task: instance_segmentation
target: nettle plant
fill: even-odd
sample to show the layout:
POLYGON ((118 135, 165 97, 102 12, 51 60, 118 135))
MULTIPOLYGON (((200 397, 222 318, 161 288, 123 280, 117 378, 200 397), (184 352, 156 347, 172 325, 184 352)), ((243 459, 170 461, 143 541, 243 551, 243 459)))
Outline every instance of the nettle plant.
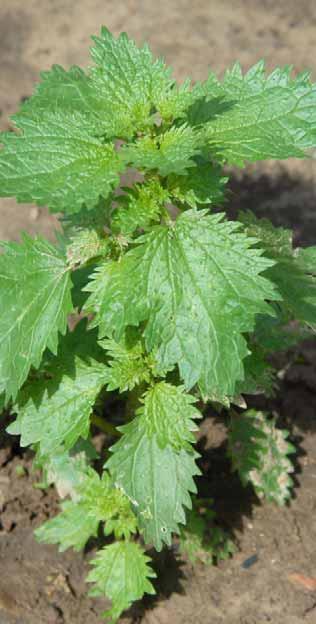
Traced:
POLYGON ((263 61, 244 74, 237 63, 220 82, 212 72, 205 82, 176 84, 163 60, 154 60, 148 47, 139 48, 124 33, 116 39, 104 27, 91 48, 93 66, 85 72, 76 66, 66 71, 58 65, 43 74, 41 83, 13 119, 17 131, 2 134, 0 160, 0 195, 35 203, 61 215, 62 232, 54 245, 43 238, 24 235, 21 243, 5 242, 0 257, 0 390, 3 402, 17 417, 8 430, 35 451, 35 464, 43 469, 43 484, 55 484, 62 498, 61 513, 35 531, 40 541, 78 550, 103 530, 105 544, 93 561, 87 581, 93 583, 92 596, 106 595, 113 603, 106 615, 114 621, 131 603, 154 590, 151 580, 155 575, 145 548, 163 549, 176 533, 179 547, 193 561, 209 562, 229 555, 233 546, 216 524, 209 502, 195 497, 198 453, 194 449, 196 425, 207 403, 224 410, 228 429, 228 454, 243 483, 252 484, 258 496, 283 505, 290 496, 293 447, 272 416, 247 409, 244 395, 273 392, 277 375, 269 360, 271 353, 284 350, 308 334, 316 321, 316 248, 293 249, 291 233, 247 212, 231 222, 218 207, 224 203, 227 178, 222 167, 271 158, 305 157, 305 150, 316 145, 316 87, 305 72, 293 78, 288 65, 266 76, 263 61), (109 433, 98 465, 104 465, 103 473, 95 469, 96 452, 91 440, 91 426, 97 426, 109 433), (68 328, 69 314, 79 320, 73 330, 68 328), (115 399, 119 394, 126 408, 115 409, 115 399), (120 176, 127 171, 132 182, 124 186, 120 176))

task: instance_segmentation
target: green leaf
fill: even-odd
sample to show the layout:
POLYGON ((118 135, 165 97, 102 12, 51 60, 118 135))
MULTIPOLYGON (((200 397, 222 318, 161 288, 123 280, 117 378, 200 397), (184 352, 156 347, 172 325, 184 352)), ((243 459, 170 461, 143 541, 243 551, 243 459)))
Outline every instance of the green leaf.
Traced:
POLYGON ((37 470, 42 470, 43 475, 43 479, 40 485, 43 489, 48 487, 54 484, 60 498, 64 498, 68 496, 75 501, 79 500, 79 496, 76 489, 87 474, 89 463, 99 457, 92 442, 88 439, 87 440, 79 439, 70 452, 65 451, 63 447, 58 448, 55 454, 51 455, 42 455, 38 448, 33 463, 33 467, 37 470))
POLYGON ((218 94, 218 82, 216 76, 212 73, 204 83, 198 83, 193 87, 192 97, 185 114, 183 116, 183 120, 193 127, 198 127, 202 128, 207 127, 207 123, 219 116, 232 107, 232 102, 228 101, 226 102, 223 96, 218 94))
POLYGON ((89 209, 84 204, 81 208, 79 212, 62 215, 62 224, 66 235, 74 234, 79 229, 93 229, 104 236, 105 228, 110 226, 110 219, 113 209, 112 205, 115 197, 111 195, 105 199, 101 197, 96 205, 89 209))
POLYGON ((21 116, 14 120, 22 131, 19 135, 11 132, 2 135, 1 140, 5 147, 0 153, 0 196, 5 197, 15 196, 18 202, 34 202, 41 206, 47 204, 52 211, 78 212, 84 203, 87 208, 92 208, 98 201, 100 195, 106 197, 119 183, 119 173, 124 168, 112 144, 105 144, 91 133, 88 119, 79 112, 66 112, 56 111, 55 113, 47 112, 39 117, 21 116))
POLYGON ((293 235, 291 230, 280 227, 275 227, 268 219, 262 218, 258 218, 250 211, 240 211, 238 214, 238 220, 244 225, 247 235, 258 239, 260 247, 264 249, 268 257, 276 259, 287 257, 292 257, 293 253, 292 241, 293 235))
MULTIPOLYGON (((134 295, 128 282, 133 274, 130 273, 126 260, 128 253, 123 256, 121 262, 111 261, 106 262, 97 266, 90 282, 85 286, 84 291, 91 293, 83 308, 85 313, 91 314, 95 314, 95 318, 91 322, 91 326, 100 326, 100 338, 114 334, 115 340, 120 341, 123 336, 125 329, 128 325, 138 325, 139 321, 145 319, 146 315, 146 308, 145 301, 140 297, 134 295)), ((133 263, 133 270, 136 268, 133 263)), ((133 277, 137 277, 136 273, 133 277)))
POLYGON ((179 546, 181 553, 187 556, 190 562, 194 565, 201 562, 205 565, 211 565, 216 562, 226 559, 235 552, 235 546, 222 529, 214 524, 215 513, 210 507, 213 501, 209 499, 195 499, 193 508, 186 513, 186 525, 181 530, 179 538, 179 546))
POLYGON ((237 383, 236 390, 236 394, 265 394, 266 397, 273 397, 277 386, 276 381, 276 371, 269 363, 266 358, 266 353, 260 346, 250 344, 251 352, 244 360, 245 377, 243 381, 237 383))
POLYGON ((85 508, 85 513, 95 518, 100 522, 105 522, 105 535, 109 535, 113 532, 116 539, 129 538, 131 534, 137 532, 137 523, 135 515, 132 511, 130 502, 121 489, 114 484, 108 473, 104 471, 101 478, 94 469, 89 468, 84 479, 79 482, 76 490, 80 503, 85 508))
POLYGON ((84 114, 93 134, 98 136, 105 134, 109 137, 123 137, 128 138, 140 131, 144 130, 158 122, 154 111, 158 111, 162 118, 169 121, 182 115, 194 97, 193 93, 190 89, 190 80, 186 82, 178 88, 170 77, 170 71, 160 59, 155 61, 147 45, 138 49, 134 42, 123 33, 116 40, 106 28, 102 28, 101 37, 94 37, 95 44, 91 51, 96 65, 86 75, 80 67, 73 66, 67 71, 55 64, 50 71, 41 73, 41 82, 37 87, 34 94, 21 107, 17 117, 25 115, 38 116, 48 111, 79 112, 84 114))
POLYGON ((1 415, 5 407, 5 395, 6 394, 2 393, 0 395, 0 415, 1 415))
POLYGON ((187 204, 194 209, 201 204, 208 204, 217 205, 223 202, 224 198, 224 187, 228 178, 223 177, 221 168, 210 163, 199 164, 194 168, 190 169, 187 175, 179 175, 171 174, 168 178, 168 189, 170 194, 174 199, 182 204, 187 204))
POLYGON ((150 50, 146 44, 142 47, 138 48, 132 40, 123 32, 116 40, 106 28, 102 27, 100 37, 93 37, 95 44, 91 51, 93 59, 97 66, 91 69, 90 77, 94 90, 98 95, 100 101, 106 101, 109 109, 102 111, 102 125, 107 124, 106 132, 108 136, 125 138, 129 138, 140 132, 146 132, 152 126, 158 125, 160 118, 168 124, 177 119, 181 119, 184 115, 186 110, 204 91, 199 83, 191 88, 190 80, 186 80, 179 88, 171 77, 171 72, 161 59, 154 60, 150 50))
POLYGON ((173 126, 163 134, 155 137, 145 136, 139 139, 134 143, 121 148, 120 154, 124 162, 143 171, 150 170, 156 170, 163 176, 167 176, 171 173, 184 174, 189 169, 195 166, 194 157, 198 153, 201 143, 203 144, 202 134, 188 126, 183 125, 178 127, 173 126))
POLYGON ((115 543, 108 545, 96 554, 96 558, 90 562, 93 567, 87 578, 87 581, 95 584, 90 593, 93 596, 107 596, 112 602, 112 608, 103 614, 113 622, 117 621, 122 612, 129 608, 134 601, 141 599, 145 593, 154 594, 155 591, 149 579, 157 576, 149 566, 150 558, 146 555, 138 544, 131 542, 120 541, 115 543))
POLYGON ((281 303, 274 306, 277 315, 273 317, 258 315, 253 340, 254 344, 264 351, 266 355, 273 353, 287 350, 310 336, 310 331, 306 326, 298 324, 297 322, 290 324, 288 313, 281 308, 281 303))
POLYGON ((312 246, 305 248, 298 248, 294 250, 294 254, 296 258, 297 262, 301 269, 302 269, 307 273, 316 276, 316 246, 312 246))
POLYGON ((149 383, 150 379, 150 370, 149 365, 146 359, 143 346, 139 340, 131 339, 131 332, 129 332, 119 343, 111 339, 102 339, 99 343, 108 353, 111 358, 108 364, 108 372, 107 389, 110 391, 117 389, 121 392, 131 390, 137 385, 143 382, 149 383))
POLYGON ((290 498, 293 481, 289 475, 295 470, 287 455, 294 453, 295 449, 287 440, 289 432, 276 428, 275 419, 269 419, 264 413, 251 410, 233 418, 229 434, 229 454, 232 459, 234 469, 238 471, 243 484, 252 483, 258 496, 272 502, 282 505, 290 498))
POLYGON ((131 508, 130 502, 121 489, 117 488, 113 483, 108 473, 104 471, 101 477, 95 470, 88 465, 88 460, 85 448, 81 440, 76 446, 79 451, 70 455, 61 447, 57 450, 55 455, 47 456, 38 453, 36 459, 36 468, 45 467, 46 483, 42 484, 44 488, 54 482, 60 497, 71 496, 73 504, 62 505, 62 512, 52 520, 42 526, 38 531, 37 536, 41 541, 49 543, 60 543, 62 551, 72 545, 77 551, 84 546, 88 538, 97 531, 100 522, 105 523, 104 532, 107 537, 113 532, 116 539, 129 539, 132 533, 137 532, 137 520, 131 508), (75 530, 71 531, 69 525, 80 516, 86 520, 79 523, 79 537, 75 530), (83 542, 80 538, 81 528, 83 532, 83 542))
POLYGON ((86 473, 88 468, 87 457, 84 451, 73 452, 72 454, 66 451, 62 447, 58 449, 54 455, 45 456, 37 455, 35 462, 36 467, 42 468, 44 473, 44 480, 43 487, 47 487, 53 483, 60 498, 64 498, 68 496, 74 501, 78 501, 78 495, 76 489, 86 473))
MULTIPOLYGON (((260 247, 264 249, 267 256, 274 260, 274 265, 267 271, 266 275, 277 287, 282 299, 281 308, 288 317, 288 320, 294 319, 313 326, 316 322, 316 280, 311 269, 310 262, 305 263, 302 259, 302 255, 297 250, 293 250, 290 231, 280 228, 276 228, 268 221, 264 219, 259 219, 249 214, 241 215, 248 235, 255 235, 259 241, 260 247)), ((306 253, 313 255, 314 251, 306 253)))
POLYGON ((44 350, 47 346, 52 352, 57 352, 58 332, 65 333, 67 323, 67 316, 72 310, 70 273, 63 257, 53 245, 40 238, 32 239, 24 235, 22 243, 1 243, 5 253, 0 256, 0 387, 5 388, 7 399, 15 396, 27 377, 31 366, 39 367, 44 350))
POLYGON ((187 79, 179 86, 175 84, 170 91, 167 98, 163 98, 159 103, 157 107, 162 120, 169 123, 175 120, 186 118, 187 114, 187 109, 193 104, 196 99, 201 97, 199 83, 198 83, 192 88, 190 79, 187 79))
POLYGON ((315 325, 316 321, 316 281, 314 277, 304 273, 294 259, 290 259, 278 262, 274 269, 269 271, 269 277, 276 285, 282 297, 284 309, 288 311, 292 318, 306 323, 310 325, 315 325))
POLYGON ((205 542, 205 535, 207 528, 205 520, 194 508, 186 514, 186 525, 181 530, 179 538, 179 547, 181 553, 188 557, 189 561, 194 565, 200 561, 206 565, 212 565, 213 561, 213 551, 211 546, 205 542))
POLYGON ((143 406, 137 412, 140 417, 140 422, 144 424, 147 433, 149 437, 155 435, 158 444, 162 449, 168 445, 173 446, 176 450, 187 449, 191 449, 190 443, 195 443, 195 438, 192 432, 196 431, 198 428, 193 420, 201 418, 201 414, 194 406, 197 400, 195 397, 186 393, 184 388, 180 386, 175 386, 163 381, 154 385, 147 391, 142 399, 143 406))
POLYGON ((59 544, 59 551, 62 552, 71 547, 78 551, 82 550, 90 537, 97 535, 99 520, 91 516, 87 515, 83 506, 78 503, 71 501, 65 501, 61 506, 62 510, 60 514, 45 523, 35 531, 35 536, 38 541, 42 543, 55 544, 59 544))
POLYGON ((112 514, 107 514, 107 519, 104 528, 104 534, 107 536, 114 534, 115 539, 129 539, 132 534, 136 533, 138 529, 137 518, 131 509, 131 505, 129 500, 121 490, 116 490, 121 500, 115 500, 116 506, 115 506, 112 514))
POLYGON ((265 433, 257 425, 255 410, 249 410, 238 415, 233 413, 228 434, 228 456, 231 457, 233 470, 238 471, 239 476, 243 485, 247 485, 251 471, 260 468, 261 462, 261 456, 263 452, 266 439, 265 433))
POLYGON ((68 335, 62 345, 57 357, 52 359, 45 370, 45 376, 32 380, 20 391, 15 409, 18 415, 17 420, 8 430, 21 435, 21 446, 39 443, 41 454, 53 454, 63 444, 65 449, 70 449, 80 437, 84 438, 88 436, 90 424, 90 416, 98 394, 107 381, 107 365, 102 361, 103 353, 93 343, 94 334, 84 330, 86 324, 82 323, 73 333, 68 335))
POLYGON ((71 273, 72 287, 71 296, 72 294, 73 307, 78 308, 79 312, 83 307, 88 297, 88 296, 84 289, 87 285, 91 279, 93 274, 96 267, 96 263, 92 263, 78 268, 71 273))
POLYGON ((194 125, 202 124, 205 134, 208 138, 210 149, 229 164, 243 166, 245 161, 252 162, 265 159, 283 159, 291 157, 305 157, 304 150, 316 145, 316 86, 311 83, 308 72, 301 73, 295 78, 291 77, 291 67, 276 68, 270 75, 266 76, 264 62, 260 62, 243 75, 239 64, 234 65, 232 69, 227 71, 221 83, 212 73, 200 91, 205 93, 200 112, 195 114, 194 125))
POLYGON ((126 236, 130 236, 137 230, 146 230, 151 224, 159 221, 163 205, 169 198, 169 194, 160 184, 158 180, 152 180, 143 184, 137 184, 131 189, 124 189, 126 194, 122 195, 117 198, 118 206, 113 215, 111 225, 112 230, 126 236))
POLYGON ((137 239, 137 245, 118 262, 108 262, 97 269, 93 281, 87 288, 91 293, 86 305, 86 311, 95 314, 93 325, 99 325, 100 337, 113 334, 116 339, 120 339, 125 327, 148 319, 144 332, 148 351, 157 347, 157 358, 163 368, 169 369, 177 363, 187 390, 198 382, 204 396, 219 400, 226 396, 233 396, 237 380, 243 379, 243 359, 248 353, 246 341, 242 334, 253 330, 257 313, 270 313, 270 309, 265 300, 278 299, 273 285, 259 274, 268 269, 274 262, 263 257, 261 251, 252 247, 256 240, 241 233, 239 224, 224 220, 222 215, 207 215, 205 211, 187 211, 169 226, 157 226, 149 233, 137 239))
POLYGON ((154 544, 156 550, 161 550, 163 543, 171 545, 171 532, 179 532, 178 523, 185 523, 185 516, 184 507, 191 508, 190 492, 196 493, 196 488, 193 477, 201 473, 195 463, 196 453, 182 449, 178 452, 169 444, 164 447, 160 446, 157 433, 148 427, 148 422, 139 416, 130 423, 120 428, 123 433, 122 438, 110 449, 113 453, 106 465, 110 471, 117 486, 121 488, 131 502, 138 519, 139 527, 143 530, 145 542, 154 544))
POLYGON ((91 69, 91 77, 93 86, 100 99, 106 101, 108 107, 106 120, 107 124, 107 135, 114 137, 131 137, 136 133, 145 130, 156 121, 153 113, 168 96, 174 82, 170 77, 170 71, 160 59, 154 61, 149 48, 146 44, 140 48, 123 32, 116 40, 106 28, 102 27, 100 37, 93 37, 94 45, 91 50, 91 54, 96 66, 91 69))
POLYGON ((69 243, 67 246, 67 259, 68 263, 71 268, 77 267, 96 257, 106 257, 109 253, 109 238, 104 236, 103 237, 94 229, 80 229, 70 237, 69 243))
POLYGON ((51 70, 40 73, 41 80, 32 96, 23 103, 21 108, 15 116, 17 122, 21 116, 29 116, 33 118, 39 118, 49 112, 53 113, 58 112, 67 114, 77 112, 85 116, 85 122, 94 136, 100 136, 106 131, 108 126, 110 113, 108 104, 105 99, 100 98, 95 86, 90 76, 86 75, 81 68, 74 66, 67 71, 58 65, 53 65, 51 70))

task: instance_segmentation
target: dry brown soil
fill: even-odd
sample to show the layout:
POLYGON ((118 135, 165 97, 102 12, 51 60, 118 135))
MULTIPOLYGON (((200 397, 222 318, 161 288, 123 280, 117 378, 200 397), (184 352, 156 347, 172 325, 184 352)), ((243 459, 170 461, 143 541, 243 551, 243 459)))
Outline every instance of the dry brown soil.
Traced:
MULTIPOLYGON (((215 497, 220 522, 234 534, 239 550, 232 560, 212 568, 192 567, 176 558, 173 551, 155 559, 155 567, 160 570, 157 598, 137 605, 121 620, 126 623, 160 624, 316 624, 316 593, 290 581, 288 576, 295 573, 316 577, 316 345, 308 344, 298 357, 291 353, 289 367, 273 407, 290 430, 298 448, 295 497, 290 506, 280 510, 270 505, 259 505, 250 491, 244 491, 230 474, 226 459, 223 426, 212 427, 208 418, 202 422, 200 448, 205 475, 200 481, 201 494, 215 497), (258 561, 248 569, 242 568, 242 562, 257 553, 258 561)), ((0 0, 0 124, 3 130, 10 126, 8 116, 14 112, 22 98, 30 95, 41 70, 56 62, 65 66, 88 63, 89 34, 97 32, 102 22, 116 33, 126 29, 137 41, 148 40, 156 54, 162 54, 173 67, 177 78, 182 79, 189 73, 195 79, 206 77, 208 66, 219 72, 238 58, 246 69, 262 56, 266 59, 268 68, 285 63, 294 64, 297 70, 309 67, 316 79, 316 3, 312 0, 159 0, 126 1, 100 0, 0 0)), ((57 511, 57 500, 53 490, 46 493, 33 487, 35 476, 30 473, 30 458, 3 434, 0 451, 0 624, 96 624, 105 605, 86 597, 85 575, 93 544, 83 556, 69 552, 60 555, 55 548, 36 545, 31 530, 57 511), (16 466, 25 467, 25 472, 20 476, 16 466)), ((271 163, 249 168, 246 173, 237 172, 232 176, 229 209, 233 215, 240 207, 271 217, 275 223, 293 226, 297 243, 312 244, 316 240, 315 161, 293 161, 282 164, 271 163)), ((0 239, 17 239, 21 229, 52 236, 56 222, 45 209, 15 204, 13 200, 1 200, 0 205, 0 239)))

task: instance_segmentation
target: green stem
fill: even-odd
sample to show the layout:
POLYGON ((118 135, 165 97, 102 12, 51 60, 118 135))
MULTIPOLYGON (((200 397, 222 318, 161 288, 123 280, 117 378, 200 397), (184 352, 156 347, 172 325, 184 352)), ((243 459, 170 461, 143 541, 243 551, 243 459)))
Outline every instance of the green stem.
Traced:
POLYGON ((111 436, 120 437, 120 433, 115 426, 110 423, 107 422, 101 417, 96 414, 93 414, 91 418, 91 423, 95 425, 106 434, 110 434, 111 436))

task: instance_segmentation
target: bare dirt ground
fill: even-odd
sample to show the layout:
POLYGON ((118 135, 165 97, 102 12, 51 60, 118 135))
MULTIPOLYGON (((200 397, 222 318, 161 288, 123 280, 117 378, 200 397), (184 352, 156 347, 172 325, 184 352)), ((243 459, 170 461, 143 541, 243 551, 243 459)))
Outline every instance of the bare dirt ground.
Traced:
MULTIPOLYGON (((289 428, 298 447, 295 499, 290 506, 280 510, 270 505, 259 505, 250 490, 244 491, 230 474, 225 455, 223 428, 213 429, 207 417, 202 423, 200 447, 205 475, 199 485, 202 495, 214 496, 220 522, 234 534, 239 550, 232 560, 213 568, 195 567, 180 561, 171 552, 155 560, 156 567, 161 570, 157 597, 139 604, 121 620, 127 624, 248 624, 316 624, 316 593, 290 581, 288 576, 295 573, 316 577, 316 496, 316 345, 309 344, 292 356, 292 362, 273 407, 279 413, 281 422, 289 428), (241 564, 254 553, 258 561, 247 570, 241 564)), ((175 77, 182 80, 188 73, 195 79, 206 77, 209 66, 220 73, 237 58, 246 69, 263 56, 269 69, 280 64, 294 64, 296 69, 310 68, 316 80, 316 3, 312 0, 168 0, 126 0, 122 2, 110 0, 0 0, 0 125, 3 130, 10 127, 9 115, 15 111, 21 99, 30 95, 42 69, 47 69, 54 63, 88 65, 89 34, 98 32, 102 22, 115 33, 125 30, 138 41, 147 40, 156 54, 163 55, 174 68, 175 77)), ((3 434, 0 446, 0 624, 97 624, 105 605, 86 597, 85 575, 94 545, 83 556, 69 552, 60 555, 55 548, 36 545, 32 530, 58 509, 53 489, 45 493, 33 487, 35 476, 30 473, 30 458, 3 434), (26 468, 21 476, 17 466, 26 468)), ((241 207, 269 217, 276 223, 294 228, 296 242, 316 244, 316 160, 302 162, 294 160, 282 164, 266 163, 234 174, 230 185, 229 210, 233 215, 241 207)), ((57 223, 45 209, 15 204, 13 200, 0 200, 0 239, 17 239, 21 229, 52 236, 57 223)))

